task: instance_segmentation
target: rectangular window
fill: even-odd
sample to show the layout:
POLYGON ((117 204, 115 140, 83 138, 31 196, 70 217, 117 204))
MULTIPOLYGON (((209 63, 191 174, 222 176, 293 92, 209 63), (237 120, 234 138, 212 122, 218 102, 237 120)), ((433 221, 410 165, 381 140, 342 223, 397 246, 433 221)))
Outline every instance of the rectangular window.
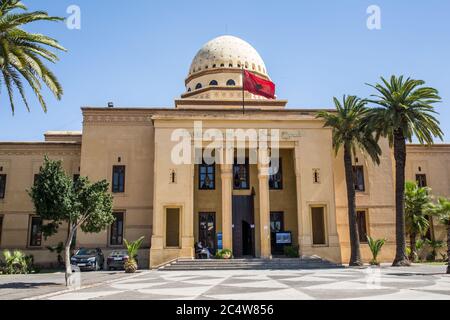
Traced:
POLYGON ((363 166, 353 166, 353 176, 354 186, 356 191, 364 192, 365 190, 364 168, 363 166))
POLYGON ((239 164, 236 160, 233 166, 233 181, 234 189, 237 190, 246 190, 250 189, 250 185, 249 168, 248 159, 246 159, 244 164, 239 164))
POLYGON ((357 221, 358 229, 359 239, 361 243, 366 243, 368 242, 367 237, 368 235, 367 230, 367 226, 366 211, 357 211, 357 221))
POLYGON ((37 185, 36 184, 39 177, 39 174, 34 174, 33 183, 33 185, 37 185))
POLYGON ((0 246, 1 244, 2 237, 3 221, 3 216, 0 216, 0 246))
POLYGON ((40 247, 42 244, 42 234, 41 230, 42 222, 40 217, 31 217, 30 230, 30 244, 29 242, 30 247, 40 247))
POLYGON ((179 247, 180 245, 180 209, 178 208, 169 208, 167 209, 166 210, 166 247, 179 247))
POLYGON ((5 197, 6 185, 6 181, 7 175, 5 174, 0 174, 0 199, 4 199, 5 197))
POLYGON ((116 246, 117 245, 122 245, 123 243, 124 222, 124 213, 122 212, 115 212, 117 213, 113 213, 115 220, 111 226, 110 235, 110 245, 116 246))
POLYGON ((427 187, 427 181, 426 174, 416 174, 416 181, 418 186, 421 187, 427 187))
POLYGON ((113 166, 112 190, 113 193, 124 193, 125 191, 125 166, 121 166, 117 165, 118 166, 113 166))
POLYGON ((281 157, 279 160, 278 167, 274 166, 272 168, 272 161, 271 163, 271 167, 274 173, 269 176, 269 188, 272 190, 282 190, 283 188, 283 181, 282 164, 281 157))
POLYGON ((204 163, 200 165, 199 166, 199 189, 202 190, 214 190, 215 188, 215 164, 211 164, 211 165, 204 163))
POLYGON ((326 241, 325 220, 325 208, 323 207, 312 207, 311 210, 312 223, 313 241, 313 245, 326 245, 326 241))

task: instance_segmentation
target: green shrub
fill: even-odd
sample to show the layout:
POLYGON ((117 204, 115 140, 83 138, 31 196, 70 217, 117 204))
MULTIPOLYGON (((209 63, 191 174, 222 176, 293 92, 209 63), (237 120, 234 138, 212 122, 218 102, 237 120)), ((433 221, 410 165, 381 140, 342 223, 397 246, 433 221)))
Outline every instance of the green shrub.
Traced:
POLYGON ((290 258, 299 258, 299 248, 295 246, 285 246, 284 249, 284 255, 290 258))
POLYGON ((223 250, 219 250, 216 254, 216 258, 219 259, 230 259, 232 256, 232 251, 229 249, 221 249, 223 250))
POLYGON ((4 250, 3 254, 4 258, 4 261, 2 269, 2 274, 26 274, 34 272, 34 260, 33 256, 29 256, 25 255, 22 251, 16 250, 12 252, 9 250, 4 250))
POLYGON ((373 258, 371 259, 370 264, 373 265, 379 265, 377 258, 380 252, 386 241, 386 239, 374 239, 369 236, 367 236, 368 242, 369 247, 372 253, 373 258))

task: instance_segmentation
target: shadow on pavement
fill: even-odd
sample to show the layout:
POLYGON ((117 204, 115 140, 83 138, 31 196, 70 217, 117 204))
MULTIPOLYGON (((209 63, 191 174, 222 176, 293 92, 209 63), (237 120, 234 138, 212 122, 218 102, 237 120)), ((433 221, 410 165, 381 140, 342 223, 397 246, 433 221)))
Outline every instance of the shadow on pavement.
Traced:
POLYGON ((8 283, 0 284, 0 289, 35 289, 43 287, 54 286, 58 286, 61 284, 57 283, 48 282, 38 283, 30 283, 18 282, 14 282, 12 283, 8 283))

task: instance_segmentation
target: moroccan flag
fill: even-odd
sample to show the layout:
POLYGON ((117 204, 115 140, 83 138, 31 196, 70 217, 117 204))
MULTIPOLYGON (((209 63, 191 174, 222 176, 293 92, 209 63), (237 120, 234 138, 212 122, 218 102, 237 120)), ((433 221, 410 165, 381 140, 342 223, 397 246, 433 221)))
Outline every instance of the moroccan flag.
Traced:
POLYGON ((270 99, 275 99, 275 84, 272 82, 259 77, 252 73, 246 70, 243 70, 243 76, 244 90, 248 91, 256 95, 263 96, 270 99))

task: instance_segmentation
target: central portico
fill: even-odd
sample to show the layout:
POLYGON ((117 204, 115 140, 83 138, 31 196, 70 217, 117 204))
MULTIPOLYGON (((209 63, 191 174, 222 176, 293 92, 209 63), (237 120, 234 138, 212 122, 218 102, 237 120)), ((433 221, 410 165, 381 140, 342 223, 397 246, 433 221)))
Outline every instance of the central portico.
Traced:
POLYGON ((154 195, 153 228, 150 259, 152 268, 177 258, 194 258, 194 243, 200 241, 211 250, 231 249, 235 257, 248 257, 269 258, 283 253, 283 248, 275 239, 276 234, 284 232, 291 235, 292 245, 302 255, 317 254, 335 261, 341 260, 336 224, 334 190, 332 170, 333 163, 331 131, 322 127, 322 123, 316 119, 314 111, 286 110, 286 100, 268 99, 242 90, 242 68, 250 71, 262 78, 270 80, 265 64, 255 49, 243 40, 230 36, 223 36, 208 42, 195 57, 186 80, 186 91, 176 103, 176 111, 165 114, 161 113, 152 117, 155 133, 154 195), (200 123, 205 133, 211 130, 219 131, 225 139, 221 148, 216 148, 216 152, 226 156, 228 161, 209 164, 196 161, 195 150, 189 156, 191 161, 178 162, 173 160, 173 150, 178 153, 181 137, 175 133, 183 129, 191 138, 189 142, 194 150, 206 147, 212 141, 196 136, 196 127, 200 123), (258 155, 268 158, 273 157, 274 149, 259 137, 249 136, 242 141, 227 134, 229 130, 244 132, 252 130, 278 131, 276 150, 279 154, 279 171, 272 175, 268 174, 269 162, 249 162, 250 155, 256 145, 258 155), (238 143, 244 143, 245 159, 238 160, 238 143))

